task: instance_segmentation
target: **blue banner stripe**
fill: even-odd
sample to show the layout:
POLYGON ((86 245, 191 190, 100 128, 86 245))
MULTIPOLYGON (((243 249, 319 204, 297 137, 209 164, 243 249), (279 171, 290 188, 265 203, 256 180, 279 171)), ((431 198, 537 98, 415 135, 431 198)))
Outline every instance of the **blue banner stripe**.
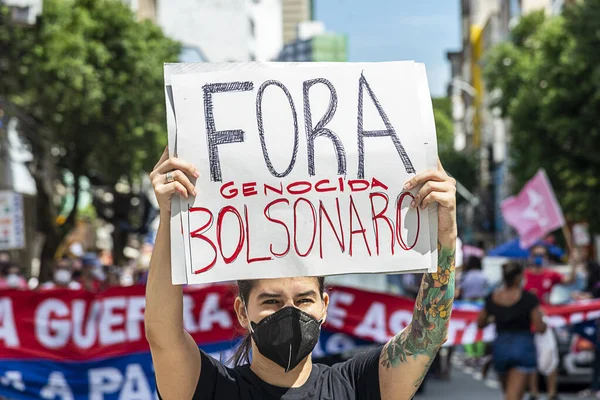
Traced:
MULTIPOLYGON (((150 352, 143 352, 125 356, 82 362, 60 362, 40 359, 23 361, 17 360, 3 360, 0 364, 0 395, 13 400, 45 399, 54 400, 82 400, 86 399, 101 400, 147 400, 156 398, 155 379, 150 352)), ((368 341, 360 340, 341 333, 334 333, 323 331, 313 354, 316 359, 349 351, 359 346, 369 344, 368 341)), ((228 360, 235 349, 230 341, 200 346, 203 351, 224 362, 228 360)))

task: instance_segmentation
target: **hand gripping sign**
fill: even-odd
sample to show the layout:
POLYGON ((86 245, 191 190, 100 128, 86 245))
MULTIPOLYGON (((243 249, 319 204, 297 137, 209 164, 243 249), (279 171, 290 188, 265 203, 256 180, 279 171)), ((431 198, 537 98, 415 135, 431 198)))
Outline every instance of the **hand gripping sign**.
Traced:
POLYGON ((432 108, 424 66, 413 62, 358 64, 208 64, 167 64, 165 70, 170 153, 197 166, 201 175, 195 183, 198 196, 173 200, 171 227, 173 283, 203 283, 243 279, 330 275, 352 273, 383 273, 434 270, 437 262, 437 210, 434 205, 425 210, 410 209, 410 203, 419 188, 403 191, 403 184, 417 172, 437 166, 437 146, 432 108))

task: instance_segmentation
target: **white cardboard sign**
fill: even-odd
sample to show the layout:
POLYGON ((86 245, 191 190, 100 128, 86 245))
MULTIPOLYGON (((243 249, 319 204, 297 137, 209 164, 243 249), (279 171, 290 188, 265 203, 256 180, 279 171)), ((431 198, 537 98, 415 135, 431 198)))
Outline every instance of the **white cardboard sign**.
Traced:
POLYGON ((196 180, 197 198, 173 200, 171 230, 173 283, 204 283, 242 279, 331 275, 353 273, 384 273, 435 270, 437 262, 437 209, 417 210, 408 207, 415 192, 403 191, 403 184, 417 172, 437 166, 437 149, 432 107, 423 65, 412 62, 364 64, 172 64, 165 67, 170 151, 199 168, 201 176, 196 180))

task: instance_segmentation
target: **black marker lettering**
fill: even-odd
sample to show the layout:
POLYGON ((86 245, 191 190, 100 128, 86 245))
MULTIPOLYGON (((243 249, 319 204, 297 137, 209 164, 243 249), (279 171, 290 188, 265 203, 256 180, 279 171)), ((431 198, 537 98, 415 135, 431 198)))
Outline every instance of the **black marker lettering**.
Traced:
POLYGON ((321 136, 327 137, 332 143, 335 151, 338 164, 338 175, 346 175, 346 155, 345 150, 341 141, 337 135, 329 129, 325 127, 332 119, 337 107, 337 95, 334 87, 330 81, 321 78, 305 81, 303 86, 304 108, 305 121, 307 140, 308 166, 309 176, 315 176, 315 168, 314 153, 315 139, 321 136), (322 118, 313 129, 309 94, 310 88, 317 83, 325 84, 329 89, 330 93, 330 102, 327 110, 322 118))
POLYGON ((204 108, 206 124, 206 132, 208 144, 211 181, 220 183, 222 179, 218 146, 223 144, 234 143, 239 143, 244 141, 244 130, 235 130, 217 131, 215 125, 213 110, 212 94, 218 93, 248 91, 253 90, 253 82, 231 82, 225 83, 208 84, 203 86, 204 96, 204 108))
POLYGON ((272 175, 279 178, 287 176, 292 170, 295 165, 299 142, 299 136, 297 115, 295 106, 291 95, 287 88, 279 81, 270 80, 263 83, 259 89, 257 95, 256 106, 257 122, 259 135, 263 154, 267 167, 272 175), (285 94, 289 102, 293 117, 294 131, 294 146, 290 162, 287 169, 284 172, 280 173, 276 171, 271 161, 267 151, 264 133, 263 117, 262 112, 262 100, 264 92, 269 85, 274 85, 280 88, 285 94))
POLYGON ((357 178, 364 179, 364 137, 390 137, 403 163, 407 173, 415 173, 415 170, 390 121, 374 93, 363 74, 362 73, 359 82, 358 110, 357 119, 358 132, 357 136, 358 140, 358 150, 359 156, 357 178), (386 130, 366 131, 363 128, 363 90, 365 87, 386 127, 386 130))

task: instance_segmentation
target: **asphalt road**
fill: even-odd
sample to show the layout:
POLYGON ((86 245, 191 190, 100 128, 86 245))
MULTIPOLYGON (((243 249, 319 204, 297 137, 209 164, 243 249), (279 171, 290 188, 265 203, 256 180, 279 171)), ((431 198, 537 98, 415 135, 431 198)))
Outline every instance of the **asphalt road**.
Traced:
MULTIPOLYGON (((493 375, 485 381, 479 379, 475 379, 475 373, 467 368, 453 367, 451 381, 443 381, 432 378, 428 379, 425 384, 424 392, 416 396, 415 399, 440 400, 483 400, 502 400, 503 398, 499 383, 493 375)), ((575 390, 568 393, 560 393, 561 400, 573 400, 578 399, 575 390)), ((546 400, 546 396, 541 396, 540 400, 546 400)), ((524 399, 527 399, 527 394, 524 399)))

